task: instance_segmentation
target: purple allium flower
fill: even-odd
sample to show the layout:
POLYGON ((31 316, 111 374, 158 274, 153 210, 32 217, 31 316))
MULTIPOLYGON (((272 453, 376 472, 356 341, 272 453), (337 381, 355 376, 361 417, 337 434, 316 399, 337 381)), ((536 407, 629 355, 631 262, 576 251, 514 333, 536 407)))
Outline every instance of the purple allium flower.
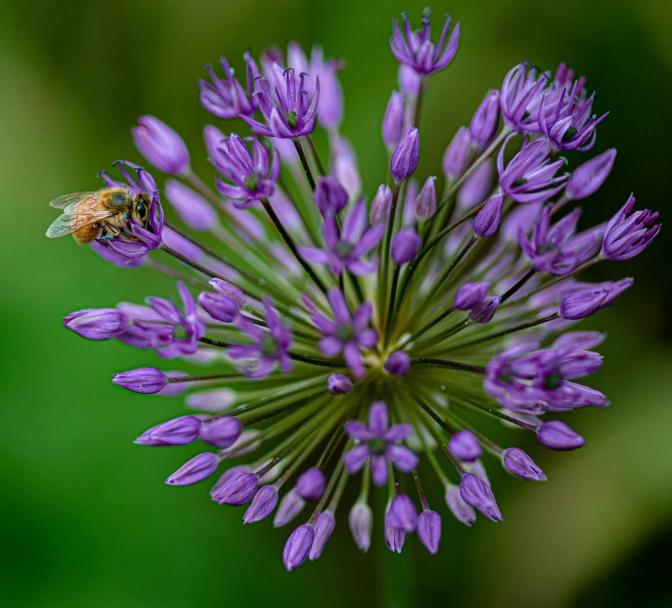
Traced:
POLYGON ((496 194, 489 198, 483 207, 475 217, 473 226, 474 234, 479 237, 486 238, 493 236, 499 228, 501 222, 504 198, 502 194, 496 194))
POLYGON ((202 292, 198 297, 198 302, 209 315, 215 319, 224 323, 230 323, 235 319, 245 303, 245 297, 242 291, 233 285, 221 279, 212 279, 210 283, 217 293, 202 292))
POLYGON ((373 311, 373 306, 369 303, 362 304, 353 315, 342 292, 338 289, 333 288, 328 291, 327 296, 333 315, 334 321, 319 313, 313 304, 311 319, 324 337, 317 344, 323 355, 332 358, 341 354, 353 375, 358 379, 363 377, 366 372, 362 359, 361 348, 370 348, 376 343, 378 336, 377 332, 369 328, 369 324, 373 311))
POLYGON ((383 119, 382 128, 382 135, 385 145, 391 148, 395 146, 401 137, 402 130, 404 122, 404 113, 405 107, 403 94, 393 90, 383 119))
POLYGON ((461 176, 469 165, 472 154, 472 141, 469 129, 465 127, 460 127, 445 151, 442 163, 444 174, 450 182, 461 176))
POLYGON ((392 501, 388 512, 385 519, 395 528, 402 529, 407 532, 411 532, 415 530, 418 517, 416 508, 412 500, 406 494, 398 494, 392 501))
POLYGON ((556 176, 557 171, 566 164, 564 159, 551 162, 549 158, 551 152, 550 145, 547 140, 542 138, 531 141, 525 141, 520 151, 504 167, 504 153, 510 138, 501 148, 497 158, 497 167, 499 175, 499 184, 502 192, 518 203, 534 203, 546 201, 564 188, 569 177, 566 175, 556 176))
POLYGON ((160 424, 151 428, 146 431, 135 440, 136 444, 151 446, 165 446, 186 445, 196 440, 199 436, 202 426, 202 422, 197 416, 183 416, 160 424))
POLYGON ((472 118, 469 129, 472 142, 480 149, 484 149, 490 144, 496 133, 499 125, 500 113, 500 103, 499 99, 500 93, 497 89, 488 93, 472 118))
POLYGON ((382 486, 387 482, 388 472, 388 461, 401 471, 409 472, 415 468, 419 461, 415 453, 397 443, 407 438, 413 433, 413 428, 408 424, 397 424, 389 427, 389 418, 386 404, 380 400, 371 405, 369 412, 369 422, 368 426, 359 421, 351 420, 345 425, 345 434, 361 442, 344 456, 345 465, 350 474, 357 473, 370 458, 371 462, 371 474, 375 485, 382 486))
POLYGON ((389 373, 399 376, 404 376, 409 372, 411 365, 411 360, 407 353, 403 351, 396 351, 388 356, 384 364, 384 369, 389 373))
POLYGON ((461 495, 460 486, 450 485, 446 488, 445 499, 447 505, 457 520, 469 527, 476 521, 476 514, 473 508, 465 502, 461 495))
POLYGON ((77 311, 68 314, 64 319, 64 326, 85 338, 92 340, 105 340, 115 338, 123 334, 128 326, 128 321, 127 316, 117 309, 105 308, 99 309, 91 308, 77 311))
POLYGON ((437 512, 426 509, 422 512, 418 518, 417 523, 417 533, 420 540, 431 554, 437 554, 441 537, 441 517, 437 512))
POLYGON ((576 449, 585 445, 585 441, 583 437, 571 429, 568 425, 561 421, 557 420, 552 420, 541 425, 537 430, 537 435, 540 442, 551 449, 563 451, 576 449))
POLYGON ((331 214, 324 218, 323 225, 323 231, 324 239, 328 249, 326 250, 311 247, 299 246, 299 253, 306 262, 328 265, 330 271, 335 274, 342 274, 345 269, 356 275, 363 275, 373 273, 377 267, 377 262, 375 258, 369 261, 360 259, 374 248, 383 236, 386 227, 381 225, 366 227, 366 205, 364 199, 360 199, 353 207, 344 221, 342 230, 339 229, 337 219, 331 214))
POLYGON ((417 168, 419 157, 419 134, 417 128, 410 126, 408 131, 398 142, 395 147, 391 161, 391 173, 395 182, 399 183, 409 178, 414 173, 417 168))
POLYGON ((348 194, 341 184, 335 178, 327 176, 328 177, 321 177, 318 181, 313 195, 316 204, 321 213, 325 216, 329 214, 337 214, 348 204, 348 194))
POLYGON ((392 201, 392 192, 389 187, 385 185, 380 185, 371 204, 370 217, 370 222, 372 226, 375 226, 387 223, 389 217, 392 201))
POLYGON ((594 228, 582 233, 575 234, 577 223, 581 214, 581 209, 576 209, 551 226, 551 207, 545 207, 538 219, 529 238, 522 228, 519 229, 519 243, 522 250, 529 259, 536 270, 549 273, 558 276, 564 276, 572 273, 583 263, 594 256, 598 251, 602 242, 602 231, 598 228, 594 228))
POLYGON ((523 133, 540 133, 539 120, 539 109, 546 86, 549 80, 549 73, 543 73, 535 66, 530 66, 528 62, 522 62, 511 69, 505 78, 501 88, 500 97, 500 104, 505 125, 508 129, 523 133))
POLYGON ((509 448, 504 451, 502 459, 505 469, 512 474, 525 480, 546 481, 547 477, 543 472, 525 452, 518 448, 509 448))
POLYGON ((243 519, 244 523, 254 523, 263 520, 271 514, 277 505, 278 499, 278 493, 277 488, 273 485, 265 485, 258 490, 244 515, 243 519))
POLYGON ((400 266, 409 262, 415 257, 422 245, 422 239, 415 229, 410 227, 403 228, 393 237, 391 245, 391 255, 392 259, 396 265, 400 266))
POLYGON ((257 78, 257 84, 260 88, 254 93, 258 98, 258 105, 266 124, 261 123, 245 115, 240 115, 250 126, 254 132, 267 137, 294 138, 309 134, 314 130, 317 119, 316 111, 320 92, 319 76, 315 80, 315 93, 310 100, 305 89, 308 76, 304 73, 298 75, 291 67, 284 70, 279 65, 273 64, 274 80, 272 90, 266 78, 257 78))
POLYGON ((611 171, 616 157, 616 149, 612 148, 581 165, 577 169, 573 171, 570 179, 567 184, 565 195, 572 200, 582 200, 594 194, 602 185, 605 182, 611 171))
POLYGON ((420 75, 426 76, 444 69, 452 62, 458 50, 460 33, 460 23, 456 24, 448 40, 448 35, 452 22, 451 16, 446 15, 444 26, 437 42, 432 42, 430 30, 429 9, 425 9, 423 15, 422 30, 412 31, 407 14, 402 15, 403 23, 403 33, 396 19, 393 23, 394 33, 390 40, 391 51, 397 60, 410 67, 420 75))
POLYGON ((286 543, 283 553, 283 561, 287 570, 290 571, 298 567, 307 559, 314 540, 314 529, 312 525, 304 524, 293 531, 286 543))
POLYGON ((167 485, 182 486, 195 484, 211 476, 217 469, 219 462, 217 455, 210 452, 204 452, 196 456, 187 462, 174 473, 167 478, 165 482, 167 485))
POLYGON ((630 214, 636 201, 632 193, 627 202, 609 222, 606 229, 602 249, 603 256, 612 260, 625 260, 636 256, 640 253, 653 241, 660 231, 661 224, 653 224, 659 217, 659 212, 653 212, 647 209, 630 214))
POLYGON ((482 303, 486 296, 490 285, 486 282, 477 282, 475 283, 466 283, 459 289, 455 296, 453 307, 457 310, 467 311, 472 309, 482 303))
POLYGON ((452 455, 464 462, 472 462, 478 459, 482 454, 482 448, 476 437, 471 431, 464 430, 456 433, 449 439, 448 447, 452 455))
POLYGON ((477 509, 487 517, 493 521, 502 521, 503 517, 498 507, 490 486, 476 475, 471 473, 465 473, 460 482, 460 493, 463 500, 469 505, 477 509))
POLYGON ((307 501, 312 501, 317 500, 323 495, 326 484, 326 480, 323 472, 319 469, 315 467, 311 467, 299 476, 295 488, 297 494, 303 499, 307 501))
POLYGON ((560 313, 563 319, 578 320, 586 318, 598 311, 602 310, 613 304, 620 294, 632 285, 634 281, 632 278, 626 278, 613 283, 609 282, 597 284, 587 284, 579 285, 565 296, 562 301, 560 309, 560 313))
POLYGON ((256 64, 248 52, 244 56, 246 64, 247 90, 243 89, 234 75, 226 59, 221 57, 221 65, 227 79, 219 79, 210 65, 206 65, 206 69, 209 73, 212 80, 212 84, 203 80, 199 81, 201 104, 207 111, 219 118, 224 119, 236 118, 241 115, 252 116, 257 108, 258 100, 253 94, 253 81, 259 74, 256 64))
POLYGON ((454 137, 443 159, 445 178, 439 203, 434 178, 418 171, 421 112, 440 89, 428 88, 429 75, 450 64, 458 45, 458 27, 451 34, 449 17, 436 45, 431 40, 427 12, 423 29, 413 32, 407 18, 395 27, 391 47, 399 59, 398 86, 383 116, 382 135, 392 161, 369 175, 360 175, 356 150, 339 131, 344 105, 338 73, 345 63, 326 59, 319 45, 307 55, 297 43, 263 52, 257 64, 248 52, 241 84, 223 59, 224 77, 200 83, 202 105, 218 118, 244 118, 244 134, 228 136, 214 126, 204 127, 205 153, 218 174, 218 193, 190 169, 190 156, 179 135, 149 116, 133 132, 140 150, 154 166, 184 179, 188 186, 169 178, 164 190, 186 230, 165 223, 156 180, 140 166, 120 160, 120 182, 102 173, 105 191, 63 195, 49 204, 64 211, 49 236, 90 221, 74 239, 84 243, 91 235, 93 250, 117 267, 140 267, 179 279, 180 307, 168 296, 148 298, 147 305, 126 302, 70 313, 64 325, 89 339, 115 339, 152 357, 180 358, 204 369, 191 373, 145 367, 114 375, 113 382, 131 391, 180 398, 195 413, 155 425, 136 440, 141 445, 182 445, 198 440, 215 447, 189 461, 166 480, 169 485, 189 485, 212 475, 223 461, 228 468, 209 491, 215 503, 248 506, 243 521, 249 524, 271 516, 276 527, 294 521, 310 500, 315 501, 307 522, 291 533, 283 557, 288 570, 319 557, 355 484, 361 489, 347 519, 358 548, 370 549, 374 512, 369 506, 370 484, 389 485, 387 506, 380 505, 387 548, 400 553, 410 530, 431 553, 437 553, 442 519, 429 506, 416 471, 424 454, 444 489, 447 506, 459 522, 471 527, 479 508, 489 519, 502 520, 481 456, 481 446, 499 457, 506 471, 524 480, 545 480, 542 470, 519 448, 500 449, 480 426, 465 432, 460 410, 477 407, 504 428, 535 434, 540 443, 558 451, 579 448, 585 440, 560 420, 547 419, 581 407, 608 407, 606 395, 580 382, 602 366, 603 358, 595 349, 606 336, 597 332, 568 330, 575 322, 611 305, 633 280, 588 284, 577 274, 600 261, 627 259, 641 252, 659 234, 658 213, 634 210, 633 196, 610 222, 576 231, 580 208, 564 212, 567 203, 587 198, 602 185, 614 164, 614 148, 566 173, 560 150, 586 150, 594 144, 597 123, 583 79, 562 63, 554 73, 520 64, 508 72, 500 91, 489 91, 469 122, 454 137), (361 185, 376 184, 389 170, 388 185, 379 186, 369 209, 361 185), (100 202, 109 208, 122 201, 131 211, 88 211, 100 202), (422 512, 417 512, 406 473, 413 473, 422 512))
POLYGON ((236 345, 228 349, 228 356, 233 360, 248 359, 253 360, 254 365, 246 371, 251 378, 263 378, 268 376, 277 362, 281 371, 286 374, 292 370, 293 365, 288 353, 288 350, 292 343, 292 331, 290 327, 282 323, 274 306, 270 299, 264 297, 264 309, 266 325, 266 331, 259 326, 249 322, 242 317, 238 317, 237 327, 254 342, 248 345, 236 345))
POLYGON ((419 220, 426 220, 430 218, 436 213, 437 205, 437 197, 434 183, 437 177, 429 177, 426 181, 416 199, 415 206, 416 215, 419 220))
POLYGON ((143 116, 138 119, 139 126, 132 128, 133 139, 137 149, 154 167, 170 175, 186 175, 190 170, 190 159, 188 150, 183 140, 172 128, 153 116, 143 116))
POLYGON ((187 186, 176 180, 170 179, 166 181, 166 197, 182 221, 188 226, 194 230, 199 231, 206 231, 214 229, 219 223, 218 213, 215 209, 207 200, 187 186))
POLYGON ((167 385, 168 379, 165 373, 155 368, 145 367, 113 375, 113 383, 130 391, 145 394, 150 394, 159 392, 167 385))
POLYGON ((543 95, 538 115, 539 125, 542 132, 556 149, 568 151, 572 150, 587 151, 593 147, 596 137, 595 127, 609 114, 605 113, 601 117, 591 116, 591 111, 595 93, 586 100, 583 94, 582 85, 578 80, 569 88, 562 89, 559 99, 555 91, 548 91, 543 95))
POLYGON ((370 547, 371 537, 371 532, 373 521, 373 515, 370 507, 365 502, 357 501, 349 512, 349 526, 355 543, 360 550, 366 553, 370 547))
POLYGON ((228 416, 221 416, 204 422, 201 428, 200 439, 218 448, 227 448, 234 444, 242 432, 242 423, 236 418, 228 416))
POLYGON ((331 374, 327 380, 327 387, 330 392, 335 395, 340 395, 348 393, 352 390, 353 386, 352 381, 348 377, 341 374, 331 374))
POLYGON ((223 195, 233 200, 238 207, 244 208, 264 198, 270 197, 275 192, 275 183, 279 176, 280 169, 279 158, 273 151, 256 139, 252 139, 252 155, 243 140, 237 134, 233 134, 228 138, 221 142, 218 150, 219 154, 212 160, 219 173, 234 184, 230 184, 217 177, 217 189, 223 195))
POLYGON ((490 322, 494 316, 501 302, 501 296, 487 296, 482 302, 470 310, 469 319, 475 323, 482 324, 486 324, 490 322))
POLYGON ((335 527, 335 519, 332 513, 327 511, 320 514, 314 524, 314 540, 309 555, 309 559, 312 561, 319 558, 325 546, 335 527))

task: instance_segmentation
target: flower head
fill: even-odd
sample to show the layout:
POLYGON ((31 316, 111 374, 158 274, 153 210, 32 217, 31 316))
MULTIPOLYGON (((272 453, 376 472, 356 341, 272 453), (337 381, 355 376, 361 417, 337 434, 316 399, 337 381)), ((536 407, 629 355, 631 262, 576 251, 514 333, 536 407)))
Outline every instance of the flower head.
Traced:
POLYGON ((250 54, 246 53, 244 57, 246 65, 247 91, 241 86, 225 58, 221 57, 221 65, 226 79, 220 79, 210 65, 206 65, 206 69, 210 75, 212 83, 203 80, 199 81, 201 103, 206 110, 221 119, 235 118, 242 115, 247 116, 253 115, 257 107, 258 100, 253 94, 253 81, 259 74, 257 66, 250 54))
POLYGON ((630 214, 636 201, 635 197, 631 194, 628 200, 618 213, 612 217, 606 228, 602 249, 602 253, 606 258, 614 260, 624 260, 637 256, 656 238, 662 225, 655 223, 659 216, 659 212, 653 212, 647 209, 630 214))

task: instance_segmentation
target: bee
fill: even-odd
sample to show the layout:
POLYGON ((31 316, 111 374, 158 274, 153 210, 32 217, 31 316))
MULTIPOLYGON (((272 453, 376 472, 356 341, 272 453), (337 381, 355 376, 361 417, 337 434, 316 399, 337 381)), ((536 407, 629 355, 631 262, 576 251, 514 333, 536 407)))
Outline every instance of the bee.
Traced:
POLYGON ((114 187, 97 191, 83 192, 63 195, 51 201, 50 206, 65 211, 47 228, 46 237, 56 238, 72 234, 76 241, 82 244, 90 243, 102 233, 102 239, 111 239, 120 235, 131 219, 146 227, 151 203, 149 196, 144 191, 134 195, 124 187, 114 187))

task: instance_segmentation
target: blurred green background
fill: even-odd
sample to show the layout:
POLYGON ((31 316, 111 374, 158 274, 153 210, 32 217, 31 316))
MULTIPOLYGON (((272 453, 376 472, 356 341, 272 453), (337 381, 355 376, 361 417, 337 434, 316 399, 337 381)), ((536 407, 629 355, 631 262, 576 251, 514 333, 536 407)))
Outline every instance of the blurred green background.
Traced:
MULTIPOLYGON (((322 559, 287 575, 280 558, 287 532, 272 530, 270 521, 243 527, 241 510, 219 507, 210 501, 206 484, 184 489, 164 486, 163 479, 189 457, 188 450, 143 450, 131 442, 144 429, 181 411, 180 400, 133 395, 109 384, 112 372, 158 362, 155 356, 113 343, 91 344, 62 329, 61 318, 71 310, 172 293, 171 283, 148 270, 123 270, 108 265, 70 240, 48 241, 43 233, 55 214, 46 203, 60 193, 98 187, 95 174, 119 157, 139 161, 128 131, 140 114, 153 113, 180 131, 191 148, 195 167, 209 177, 202 146, 202 126, 211 119, 199 105, 197 83, 205 64, 225 54, 238 66, 242 51, 297 40, 306 45, 321 41, 329 55, 348 59, 341 79, 346 93, 345 133, 355 142, 368 194, 379 184, 385 158, 378 128, 390 90, 395 87, 396 65, 388 49, 391 19, 406 9, 418 18, 426 0, 354 0, 90 1, 4 0, 0 5, 0 155, 2 364, 0 368, 2 495, 0 502, 0 605, 11 607, 76 607, 313 606, 396 606, 402 599, 386 591, 396 569, 415 572, 415 581, 405 592, 421 606, 672 606, 668 560, 672 543, 672 326, 670 322, 672 250, 667 230, 642 257, 593 269, 591 280, 636 276, 635 286, 614 307, 592 319, 589 326, 611 334, 602 348, 607 363, 593 381, 614 402, 611 410, 585 409, 570 420, 589 441, 584 450, 560 455, 523 442, 551 479, 548 484, 528 485, 493 471, 493 484, 507 521, 497 526, 481 519, 470 531, 453 521, 445 510, 441 552, 432 558, 411 538, 402 556, 387 554, 378 519, 373 550, 366 557, 357 553, 342 517, 322 559)), ((664 221, 670 209, 672 62, 672 4, 666 0, 567 0, 561 4, 534 0, 451 0, 433 4, 435 18, 448 11, 463 24, 461 49, 452 67, 432 81, 422 122, 422 169, 437 174, 443 150, 457 127, 466 122, 488 88, 498 86, 509 68, 523 58, 549 69, 566 60, 598 91, 596 111, 612 111, 600 128, 596 151, 616 146, 619 152, 611 180, 586 206, 586 222, 607 219, 634 189, 640 204, 661 210, 664 221)), ((438 488, 429 497, 441 504, 438 488)))

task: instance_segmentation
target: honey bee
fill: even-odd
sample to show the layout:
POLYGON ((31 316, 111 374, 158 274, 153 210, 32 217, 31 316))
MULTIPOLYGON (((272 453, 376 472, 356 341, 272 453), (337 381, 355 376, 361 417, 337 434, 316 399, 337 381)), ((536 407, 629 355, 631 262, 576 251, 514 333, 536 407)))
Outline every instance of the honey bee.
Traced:
POLYGON ((56 238, 72 234, 76 241, 82 244, 90 243, 102 233, 102 239, 111 239, 119 235, 131 219, 146 227, 151 203, 149 196, 143 192, 134 195, 124 187, 114 187, 96 191, 67 194, 50 201, 50 206, 65 211, 47 228, 46 237, 56 238))

